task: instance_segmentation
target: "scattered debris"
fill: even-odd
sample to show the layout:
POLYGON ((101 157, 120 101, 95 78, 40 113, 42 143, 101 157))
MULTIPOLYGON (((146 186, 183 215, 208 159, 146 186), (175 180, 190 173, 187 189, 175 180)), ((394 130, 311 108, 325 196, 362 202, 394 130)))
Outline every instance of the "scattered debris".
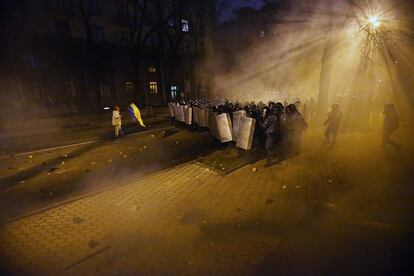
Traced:
POLYGON ((64 165, 65 163, 65 161, 63 161, 62 160, 61 165, 64 165))
POLYGON ((112 161, 112 159, 109 159, 108 162, 111 163, 112 161))
POLYGON ((50 173, 51 173, 57 170, 59 168, 55 166, 48 166, 50 167, 46 170, 50 173))
POLYGON ((80 224, 84 222, 86 220, 79 217, 74 217, 72 221, 74 222, 72 223, 79 224, 80 224))
POLYGON ((239 224, 238 227, 239 228, 242 226, 239 224))
POLYGON ((96 162, 94 160, 92 163, 91 161, 91 166, 97 165, 96 164, 96 162))
POLYGON ((127 158, 127 155, 122 156, 125 158, 127 158))
POLYGON ((145 145, 144 144, 143 149, 146 149, 148 147, 145 145))
POLYGON ((285 185, 281 187, 284 189, 286 189, 288 187, 285 185))
POLYGON ((64 157, 67 158, 68 158, 68 154, 64 154, 64 157))
POLYGON ((328 181, 331 185, 332 181, 330 178, 328 181))
POLYGON ((154 138, 156 136, 153 134, 151 134, 151 138, 154 138))
POLYGON ((32 159, 34 157, 31 155, 29 155, 29 158, 32 159))
POLYGON ((297 186, 294 188, 298 188, 296 189, 301 188, 301 186, 297 186))
POLYGON ((26 181, 22 180, 21 179, 20 184, 24 184, 25 182, 26 181))
POLYGON ((205 224, 208 222, 205 220, 202 222, 205 224))
POLYGON ((139 206, 135 204, 131 206, 130 210, 134 212, 135 211, 139 210, 139 206))
POLYGON ((257 168, 255 166, 253 169, 252 167, 252 172, 256 172, 257 170, 257 168))
POLYGON ((92 240, 88 243, 88 245, 90 249, 94 248, 99 245, 99 242, 92 240))
POLYGON ((174 142, 177 144, 179 144, 179 141, 174 142))

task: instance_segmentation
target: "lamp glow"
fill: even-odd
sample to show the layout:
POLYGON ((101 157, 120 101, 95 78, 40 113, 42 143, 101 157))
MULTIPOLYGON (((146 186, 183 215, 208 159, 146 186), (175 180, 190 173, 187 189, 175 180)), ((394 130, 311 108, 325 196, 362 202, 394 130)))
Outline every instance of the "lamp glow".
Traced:
POLYGON ((378 28, 376 27, 380 26, 380 22, 377 16, 371 16, 370 18, 369 16, 369 21, 374 28, 378 28))

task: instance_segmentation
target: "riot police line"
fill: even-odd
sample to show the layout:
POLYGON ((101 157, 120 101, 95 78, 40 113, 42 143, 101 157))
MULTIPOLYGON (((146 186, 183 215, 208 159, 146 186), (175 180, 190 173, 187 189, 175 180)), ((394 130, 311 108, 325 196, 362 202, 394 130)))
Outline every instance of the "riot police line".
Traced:
POLYGON ((222 143, 235 142, 236 147, 256 154, 259 158, 264 154, 267 160, 266 165, 271 165, 274 158, 281 161, 290 156, 298 155, 302 133, 308 126, 303 117, 294 104, 286 104, 270 102, 266 105, 259 106, 253 102, 243 105, 239 102, 232 103, 227 100, 219 100, 199 99, 193 100, 169 103, 169 115, 174 121, 179 122, 188 126, 194 126, 202 128, 208 128, 211 135, 222 143))

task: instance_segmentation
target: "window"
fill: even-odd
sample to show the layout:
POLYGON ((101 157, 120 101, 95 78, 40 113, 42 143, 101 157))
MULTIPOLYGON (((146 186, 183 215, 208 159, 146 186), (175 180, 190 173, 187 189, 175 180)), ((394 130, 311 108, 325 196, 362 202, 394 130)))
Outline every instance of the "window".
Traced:
POLYGON ((156 81, 153 81, 149 82, 150 93, 153 94, 157 94, 158 92, 158 83, 156 81))
POLYGON ((189 32, 189 21, 186 19, 182 19, 181 22, 182 32, 189 32))
POLYGON ((124 45, 132 45, 132 40, 130 34, 127 32, 122 32, 124 33, 120 33, 120 42, 124 45))
POLYGON ((104 83, 100 83, 99 87, 100 91, 100 96, 103 98, 109 98, 111 96, 110 87, 108 84, 104 83))
POLYGON ((71 81, 67 81, 66 84, 66 95, 70 97, 76 97, 78 94, 79 87, 78 83, 71 81))
POLYGON ((157 70, 155 65, 149 65, 148 68, 148 72, 150 72, 155 73, 157 70))
POLYGON ((265 31, 263 30, 261 30, 259 34, 260 38, 264 38, 265 34, 265 31))
POLYGON ((173 100, 177 98, 178 90, 178 86, 174 85, 172 85, 171 88, 171 99, 173 100))
POLYGON ((168 26, 173 28, 174 26, 175 28, 175 22, 173 17, 170 17, 168 20, 168 26))
POLYGON ((130 81, 128 81, 125 83, 126 93, 133 93, 134 89, 134 83, 130 81))
POLYGON ((91 37, 94 42, 102 42, 104 39, 104 32, 103 27, 99 25, 96 25, 92 27, 92 32, 91 37))
POLYGON ((27 68, 31 68, 32 69, 37 68, 39 64, 39 60, 38 57, 30 55, 31 56, 24 56, 23 59, 24 63, 27 68))
POLYGON ((55 28, 58 38, 63 40, 67 39, 71 37, 71 31, 70 24, 68 20, 60 20, 55 23, 55 28))
POLYGON ((100 4, 98 0, 89 0, 88 3, 88 10, 91 15, 101 15, 101 9, 100 4))
POLYGON ((131 14, 129 4, 125 1, 121 1, 118 7, 118 14, 120 18, 130 18, 131 14))
POLYGON ((32 94, 33 99, 39 100, 43 98, 44 97, 44 93, 43 88, 40 83, 36 82, 32 82, 31 84, 31 88, 32 94))

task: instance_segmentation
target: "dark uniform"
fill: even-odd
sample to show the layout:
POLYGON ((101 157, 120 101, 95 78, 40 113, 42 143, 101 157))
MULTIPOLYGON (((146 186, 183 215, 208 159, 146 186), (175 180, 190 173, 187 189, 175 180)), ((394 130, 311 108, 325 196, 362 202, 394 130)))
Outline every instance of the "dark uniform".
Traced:
POLYGON ((272 162, 272 157, 275 145, 280 141, 280 120, 276 114, 275 113, 273 109, 272 109, 269 114, 264 121, 259 121, 260 126, 264 133, 265 141, 265 145, 264 143, 266 155, 267 164, 265 165, 270 166, 272 162))
POLYGON ((339 109, 339 105, 335 103, 332 107, 332 111, 328 113, 328 117, 324 124, 326 127, 325 133, 326 141, 327 143, 332 145, 336 143, 336 139, 339 127, 342 117, 342 113, 339 109))
POLYGON ((303 117, 301 113, 297 111, 296 107, 292 104, 286 107, 286 125, 288 133, 287 132, 288 138, 288 154, 294 156, 298 155, 300 150, 300 145, 301 141, 302 133, 308 126, 303 117))

